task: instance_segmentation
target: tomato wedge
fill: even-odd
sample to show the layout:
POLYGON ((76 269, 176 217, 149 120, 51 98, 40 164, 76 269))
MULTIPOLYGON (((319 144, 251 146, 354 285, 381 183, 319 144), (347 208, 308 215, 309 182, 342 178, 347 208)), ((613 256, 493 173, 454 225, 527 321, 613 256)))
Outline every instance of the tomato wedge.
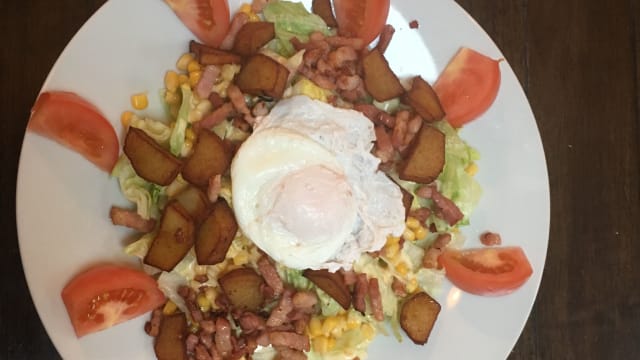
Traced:
POLYGON ((61 293, 62 298, 77 336, 81 337, 87 334, 102 330, 136 317, 161 306, 165 301, 164 295, 158 288, 155 279, 141 271, 122 265, 106 264, 96 266, 76 276, 65 286, 61 293))
POLYGON ((119 149, 118 139, 113 127, 94 105, 76 94, 71 92, 52 91, 40 94, 33 108, 28 126, 29 130, 53 140, 77 152, 106 172, 110 172, 118 159, 119 149))
POLYGON ((189 30, 202 42, 214 47, 218 47, 227 34, 230 22, 230 14, 227 0, 164 0, 189 30))
POLYGON ((342 36, 357 37, 363 39, 367 45, 378 36, 386 22, 390 6, 390 0, 364 0, 360 1, 348 0, 333 0, 334 8, 339 30, 342 36))
POLYGON ((439 258, 440 265, 444 267, 447 277, 454 285, 467 292, 478 295, 492 296, 507 295, 524 284, 533 272, 530 262, 520 247, 491 247, 478 249, 462 250, 446 250, 439 258))
POLYGON ((497 95, 501 80, 499 64, 501 60, 495 60, 469 48, 461 48, 442 72, 433 87, 440 100, 446 114, 446 118, 453 127, 460 127, 481 115, 491 106, 497 95))

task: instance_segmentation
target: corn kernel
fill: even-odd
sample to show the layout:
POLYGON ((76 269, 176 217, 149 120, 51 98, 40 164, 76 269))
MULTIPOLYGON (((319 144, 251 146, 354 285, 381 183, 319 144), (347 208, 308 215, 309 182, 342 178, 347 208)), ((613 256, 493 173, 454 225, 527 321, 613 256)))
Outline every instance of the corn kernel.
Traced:
POLYGON ((361 330, 362 333, 368 341, 373 339, 375 335, 375 331, 373 327, 370 325, 365 323, 365 324, 362 325, 361 330))
POLYGON ((121 123, 124 128, 129 127, 131 120, 133 116, 133 112, 129 111, 124 111, 121 115, 121 123))
POLYGON ((325 336, 319 336, 313 339, 313 350, 318 353, 322 354, 327 352, 328 351, 329 339, 325 336))
POLYGON ((253 22, 260 21, 260 17, 254 12, 251 5, 247 3, 245 3, 240 7, 239 12, 245 13, 248 17, 248 22, 253 22))
POLYGON ((383 249, 384 253, 387 257, 392 258, 396 256, 398 254, 399 250, 399 244, 395 243, 393 243, 386 245, 383 249))
POLYGON ((174 71, 172 70, 168 70, 165 74, 164 80, 165 88, 169 91, 175 92, 177 89, 179 85, 179 78, 178 74, 174 71))
POLYGON ((188 331, 192 333, 197 333, 199 331, 200 327, 198 322, 193 321, 190 325, 188 331))
POLYGON ((195 140, 196 136, 196 135, 193 129, 190 127, 191 128, 187 128, 185 132, 185 137, 187 140, 191 140, 191 141, 195 140))
POLYGON ((422 226, 421 226, 416 229, 414 229, 414 233, 417 240, 420 240, 425 238, 428 234, 428 232, 426 228, 422 226))
POLYGON ((189 63, 195 59, 191 53, 184 53, 178 60, 176 64, 177 69, 182 71, 186 71, 189 63))
POLYGON ((199 293, 196 299, 201 311, 205 312, 209 311, 211 307, 211 303, 207 298, 206 293, 199 293))
POLYGON ((315 316, 310 319, 308 327, 309 336, 313 338, 322 335, 322 320, 317 316, 315 316))
POLYGON ((145 109, 148 105, 148 99, 146 94, 144 93, 139 93, 131 96, 130 100, 132 105, 134 109, 141 110, 145 109))
POLYGON ((416 291, 417 289, 417 280, 414 278, 413 278, 406 284, 406 288, 409 293, 412 293, 416 291))
POLYGON ((417 219, 413 217, 409 216, 406 221, 406 225, 409 229, 414 230, 420 227, 421 225, 418 219, 417 219))
POLYGON ((334 337, 330 337, 328 340, 327 350, 330 351, 334 349, 336 345, 336 338, 334 337))
POLYGON ((195 60, 193 60, 189 62, 187 66, 187 70, 189 73, 202 70, 201 69, 201 65, 195 60))
POLYGON ((202 73, 201 71, 194 71, 189 73, 189 84, 193 87, 195 87, 199 81, 201 77, 202 73))
POLYGON ((411 229, 407 228, 406 228, 402 235, 403 239, 407 241, 414 241, 416 238, 415 234, 411 229))
POLYGON ((206 287, 204 291, 205 296, 209 303, 214 307, 216 307, 216 302, 215 302, 217 295, 217 293, 214 287, 209 287, 211 286, 207 287, 206 287))
POLYGON ((163 314, 166 315, 170 315, 174 313, 177 309, 177 305, 173 302, 170 300, 168 300, 163 308, 163 314))
POLYGON ((328 316, 323 322, 322 327, 322 331, 324 334, 328 334, 336 328, 337 328, 338 324, 338 319, 334 316, 328 316))
POLYGON ((404 276, 405 274, 406 276, 409 270, 409 269, 406 263, 404 262, 400 262, 402 263, 397 264, 395 268, 398 273, 404 276))
POLYGON ((233 264, 236 265, 243 265, 248 263, 249 262, 249 258, 247 253, 243 251, 242 251, 237 254, 237 255, 233 257, 233 264))
POLYGON ((182 85, 188 83, 189 83, 189 76, 185 74, 181 74, 178 76, 179 84, 182 85))
POLYGON ((386 245, 397 244, 399 244, 400 238, 398 237, 392 236, 388 236, 387 239, 386 245))
POLYGON ((164 98, 165 102, 169 105, 175 105, 179 104, 181 100, 180 96, 177 92, 169 90, 165 92, 164 98))
POLYGON ((471 176, 475 176, 477 173, 479 169, 475 162, 473 163, 472 163, 465 168, 465 172, 471 176))

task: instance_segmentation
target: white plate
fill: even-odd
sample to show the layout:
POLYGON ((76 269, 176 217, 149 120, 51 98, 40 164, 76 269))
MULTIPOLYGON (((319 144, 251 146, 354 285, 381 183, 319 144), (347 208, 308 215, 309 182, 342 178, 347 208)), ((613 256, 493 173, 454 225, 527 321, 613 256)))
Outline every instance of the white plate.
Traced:
MULTIPOLYGON (((545 159, 535 120, 522 89, 508 64, 503 61, 501 87, 496 101, 489 111, 462 131, 462 136, 481 151, 478 179, 484 189, 484 195, 472 219, 472 225, 464 229, 468 246, 478 246, 478 233, 488 229, 499 232, 505 244, 523 246, 534 268, 533 277, 520 289, 508 297, 486 298, 465 294, 446 283, 438 299, 443 310, 427 345, 422 347, 380 336, 371 347, 370 358, 501 359, 507 356, 523 328, 536 295, 543 270, 547 247, 549 223, 549 194, 545 159)), ((111 204, 125 204, 118 190, 116 182, 80 156, 48 140, 26 132, 22 150, 17 187, 17 222, 24 270, 36 308, 49 335, 64 359, 154 359, 151 340, 142 329, 146 316, 79 340, 75 337, 59 294, 66 282, 83 268, 98 261, 128 261, 121 251, 127 232, 110 224, 108 213, 111 204)), ((163 2, 156 0, 111 0, 98 11, 73 38, 54 66, 42 90, 64 89, 77 92, 95 104, 112 122, 118 132, 123 132, 118 120, 121 112, 130 108, 129 95, 148 90, 152 114, 161 114, 158 96, 165 70, 173 68, 177 57, 186 50, 187 42, 192 37, 163 2)), ((398 29, 387 53, 393 69, 402 76, 420 74, 432 82, 460 46, 469 46, 495 58, 503 57, 498 48, 474 21, 451 0, 412 1, 393 1, 390 22, 398 29), (409 29, 408 22, 415 19, 421 24, 418 30, 409 29)), ((232 9, 241 2, 232 0, 232 9)))

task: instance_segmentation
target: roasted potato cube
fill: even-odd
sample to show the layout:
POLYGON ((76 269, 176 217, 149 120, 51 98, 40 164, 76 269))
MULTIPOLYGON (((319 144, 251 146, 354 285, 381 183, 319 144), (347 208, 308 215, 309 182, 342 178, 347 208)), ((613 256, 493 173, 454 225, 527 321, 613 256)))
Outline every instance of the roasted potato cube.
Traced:
POLYGON ((338 25, 332 10, 331 0, 312 0, 312 13, 316 14, 322 18, 328 26, 334 28, 338 27, 338 25))
POLYGON ((199 132, 197 141, 193 148, 193 152, 185 162, 182 172, 184 179, 197 186, 206 187, 211 177, 219 174, 222 175, 227 171, 231 161, 231 157, 227 148, 222 140, 214 133, 208 130, 203 130, 199 132))
POLYGON ((249 58, 236 77, 235 82, 241 91, 252 95, 265 96, 277 99, 281 98, 285 89, 289 74, 289 70, 283 65, 268 56, 261 54, 256 54, 249 58))
POLYGON ((219 199, 215 204, 207 217, 200 226, 196 241, 195 250, 198 263, 202 265, 213 265, 222 262, 225 258, 227 252, 236 234, 238 227, 233 212, 224 199, 219 199))
POLYGON ((263 278, 250 268, 243 267, 228 272, 218 279, 219 284, 230 303, 236 309, 251 311, 256 311, 260 310, 264 302, 264 297, 261 288, 264 282, 263 278))
POLYGON ((445 135, 434 127, 430 126, 423 126, 409 146, 406 157, 399 165, 398 169, 399 179, 421 183, 430 183, 436 179, 443 169, 445 162, 445 135))
POLYGON ((304 276, 313 282, 313 283, 339 303, 341 307, 347 310, 351 305, 352 299, 350 291, 346 284, 342 275, 338 273, 333 273, 326 270, 314 270, 308 269, 303 272, 304 276))
POLYGON ((178 202, 173 200, 165 207, 158 232, 151 245, 147 254, 144 259, 144 263, 156 267, 165 271, 171 271, 184 257, 194 244, 194 222, 186 210, 178 202))
POLYGON ((207 212, 207 208, 209 201, 207 197, 202 191, 197 188, 192 186, 188 186, 187 188, 178 194, 175 198, 183 207, 196 222, 201 220, 205 217, 207 212))
POLYGON ((249 56, 254 54, 261 48, 275 37, 275 28, 273 23, 265 21, 258 21, 256 22, 249 22, 242 26, 236 36, 232 51, 242 56, 249 56))
POLYGON ((187 333, 187 320, 184 313, 178 313, 171 315, 164 315, 161 321, 158 335, 155 339, 154 346, 155 353, 158 360, 188 360, 185 338, 186 339, 187 333))
POLYGON ((192 40, 189 42, 189 51, 194 54, 199 63, 203 65, 213 65, 236 64, 242 64, 242 57, 231 52, 222 50, 205 45, 192 40))
POLYGON ((373 49, 362 59, 362 63, 364 74, 364 81, 366 90, 378 101, 384 101, 398 97, 403 94, 405 90, 398 79, 389 66, 388 62, 378 49, 373 49))
POLYGON ((414 343, 421 345, 426 343, 440 311, 441 307, 437 301, 424 292, 420 292, 413 295, 402 304, 400 315, 400 325, 414 343))
POLYGON ((176 177, 180 171, 181 167, 181 161, 159 145, 149 136, 144 131, 134 127, 130 127, 127 133, 123 150, 126 155, 129 159, 134 169, 139 176, 148 181, 163 186, 169 185, 176 177))
POLYGON ((413 79, 411 88, 405 95, 403 98, 403 102, 411 107, 425 120, 429 122, 433 122, 441 120, 445 115, 444 111, 437 95, 428 82, 426 82, 421 76, 417 76, 413 79))

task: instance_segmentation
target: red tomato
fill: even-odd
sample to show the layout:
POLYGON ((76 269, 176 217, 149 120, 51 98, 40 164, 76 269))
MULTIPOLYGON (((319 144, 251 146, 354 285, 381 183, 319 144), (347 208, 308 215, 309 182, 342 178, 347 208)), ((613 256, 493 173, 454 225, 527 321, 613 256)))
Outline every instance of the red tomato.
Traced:
POLYGON ((119 149, 118 139, 113 127, 99 111, 96 107, 74 93, 57 91, 41 93, 32 109, 28 129, 36 133, 51 139, 77 152, 106 172, 110 172, 118 159, 119 149))
POLYGON ((460 127, 484 113, 494 101, 497 95, 501 79, 499 64, 500 60, 495 60, 468 48, 461 48, 441 74, 434 85, 434 89, 438 96, 446 114, 446 118, 453 127, 460 127))
POLYGON ((439 258, 439 263, 444 267, 447 277, 454 285, 467 292, 478 295, 495 296, 508 294, 523 285, 533 272, 532 268, 526 256, 520 247, 492 247, 459 251, 457 250, 446 250, 439 258))
POLYGON ((218 47, 227 34, 230 22, 230 14, 227 0, 165 0, 165 1, 185 25, 199 40, 208 45, 218 47))
POLYGON ((333 1, 336 18, 341 35, 362 38, 367 45, 374 40, 380 33, 387 20, 390 4, 390 0, 364 0, 360 1, 348 0, 335 0, 333 1))
POLYGON ((61 295, 64 303, 77 336, 81 337, 87 334, 102 330, 148 312, 162 305, 165 301, 164 295, 158 288, 155 279, 141 271, 121 265, 108 264, 96 266, 78 275, 69 282, 62 291, 61 295))

